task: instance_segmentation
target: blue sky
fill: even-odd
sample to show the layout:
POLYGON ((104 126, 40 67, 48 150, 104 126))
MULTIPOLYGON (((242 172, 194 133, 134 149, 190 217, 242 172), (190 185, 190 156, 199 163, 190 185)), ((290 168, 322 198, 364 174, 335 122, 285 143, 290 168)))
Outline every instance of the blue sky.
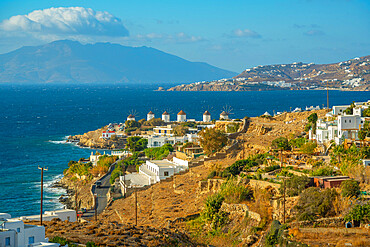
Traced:
POLYGON ((60 39, 74 39, 84 43, 109 42, 132 46, 150 46, 192 61, 200 61, 237 72, 258 65, 297 62, 295 61, 322 63, 336 62, 370 54, 370 1, 330 0, 309 0, 223 1, 219 0, 183 1, 178 0, 162 1, 88 0, 82 1, 0 0, 0 53, 4 53, 25 45, 37 45, 60 39))

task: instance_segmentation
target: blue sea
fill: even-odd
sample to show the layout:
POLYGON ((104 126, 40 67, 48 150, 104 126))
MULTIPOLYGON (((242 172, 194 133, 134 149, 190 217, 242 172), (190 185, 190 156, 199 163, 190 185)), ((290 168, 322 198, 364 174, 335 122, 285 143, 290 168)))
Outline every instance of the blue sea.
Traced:
MULTIPOLYGON (((59 196, 65 192, 61 189, 51 188, 52 183, 61 178, 69 160, 77 160, 82 157, 88 157, 92 150, 80 148, 72 144, 63 143, 67 135, 81 134, 99 128, 112 122, 119 123, 125 121, 127 115, 134 113, 138 119, 145 118, 147 112, 152 111, 159 117, 165 110, 171 114, 171 118, 175 119, 177 112, 184 109, 188 118, 200 120, 204 111, 208 110, 215 119, 223 109, 231 112, 233 118, 242 118, 246 116, 258 116, 267 111, 271 114, 275 111, 288 111, 297 107, 313 106, 326 104, 326 91, 277 91, 243 92, 164 92, 154 91, 154 87, 147 86, 138 89, 132 86, 116 85, 0 85, 0 101, 1 105, 0 118, 0 212, 10 213, 14 217, 39 213, 40 193, 40 171, 37 166, 49 167, 44 173, 45 187, 45 210, 59 209, 63 207, 58 201, 59 196)), ((370 92, 352 92, 330 91, 330 105, 349 104, 353 101, 364 101, 370 99, 370 92)))

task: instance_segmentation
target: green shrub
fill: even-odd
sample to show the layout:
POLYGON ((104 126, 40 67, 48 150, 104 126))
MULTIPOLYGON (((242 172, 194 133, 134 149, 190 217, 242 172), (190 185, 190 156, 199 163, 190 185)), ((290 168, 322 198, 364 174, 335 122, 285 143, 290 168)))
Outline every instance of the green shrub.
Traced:
POLYGON ((370 221, 370 205, 368 202, 367 204, 361 205, 355 205, 348 213, 345 217, 344 216, 345 221, 351 221, 353 220, 358 221, 362 223, 369 223, 370 221))
POLYGON ((215 194, 210 196, 206 199, 205 206, 202 212, 202 216, 206 221, 210 223, 212 229, 215 230, 219 228, 227 222, 227 214, 224 212, 220 211, 220 209, 224 200, 224 197, 218 193, 215 194))
POLYGON ((330 189, 320 190, 319 188, 311 187, 303 191, 300 195, 298 202, 295 208, 298 212, 298 220, 314 220, 320 217, 330 217, 335 215, 335 210, 333 204, 334 200, 336 199, 338 195, 335 189, 330 189))
POLYGON ((360 187, 358 182, 354 180, 346 180, 341 183, 341 195, 344 197, 356 197, 360 195, 360 187))
POLYGON ((155 158, 153 159, 160 160, 166 158, 170 152, 171 152, 174 150, 172 145, 170 144, 166 144, 161 147, 152 148, 148 148, 144 150, 146 156, 150 158, 155 158))
POLYGON ((246 185, 238 184, 234 179, 230 179, 221 185, 220 194, 224 199, 225 203, 239 203, 243 201, 249 200, 253 197, 253 192, 250 188, 245 186, 246 185))

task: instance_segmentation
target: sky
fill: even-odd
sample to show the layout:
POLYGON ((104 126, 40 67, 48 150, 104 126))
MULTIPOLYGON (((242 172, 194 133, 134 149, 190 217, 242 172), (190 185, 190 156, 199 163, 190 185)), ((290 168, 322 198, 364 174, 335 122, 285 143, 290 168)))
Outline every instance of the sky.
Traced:
POLYGON ((60 0, 0 0, 0 53, 5 53, 24 46, 44 44, 56 40, 67 39, 76 40, 82 43, 110 42, 130 46, 149 46, 178 56, 191 61, 206 62, 212 65, 239 73, 248 68, 261 65, 298 62, 331 63, 347 60, 356 57, 370 55, 370 0, 266 0, 260 1, 238 0, 129 0, 74 0, 70 1, 60 0))

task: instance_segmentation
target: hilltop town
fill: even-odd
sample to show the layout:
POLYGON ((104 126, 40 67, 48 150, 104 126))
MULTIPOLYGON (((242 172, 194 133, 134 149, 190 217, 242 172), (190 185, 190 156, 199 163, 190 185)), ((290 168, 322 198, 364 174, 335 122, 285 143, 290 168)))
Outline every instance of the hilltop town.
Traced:
POLYGON ((211 81, 205 81, 188 84, 184 84, 169 88, 168 91, 250 91, 273 90, 314 90, 327 89, 365 91, 369 90, 370 86, 370 78, 369 74, 370 68, 370 55, 337 63, 329 64, 320 64, 296 62, 291 64, 261 65, 247 69, 238 75, 232 78, 223 79, 211 81))
MULTIPOLYGON (((110 152, 92 152, 90 157, 70 162, 61 181, 70 191, 66 204, 70 210, 50 212, 44 215, 44 233, 51 241, 64 245, 83 244, 87 246, 265 246, 369 246, 370 200, 370 100, 366 102, 355 102, 350 105, 334 106, 330 109, 308 108, 304 110, 298 108, 291 112, 279 112, 273 116, 267 112, 258 117, 231 119, 227 112, 221 112, 216 121, 207 110, 200 121, 189 119, 184 111, 180 111, 173 121, 166 111, 158 119, 151 110, 145 119, 137 121, 134 115, 130 114, 124 124, 110 124, 97 131, 89 143, 96 143, 96 138, 118 144, 124 147, 110 152)), ((27 224, 38 224, 37 215, 13 219, 7 216, 6 222, 23 221, 27 224)), ((81 142, 81 136, 74 136, 69 141, 81 142)))

